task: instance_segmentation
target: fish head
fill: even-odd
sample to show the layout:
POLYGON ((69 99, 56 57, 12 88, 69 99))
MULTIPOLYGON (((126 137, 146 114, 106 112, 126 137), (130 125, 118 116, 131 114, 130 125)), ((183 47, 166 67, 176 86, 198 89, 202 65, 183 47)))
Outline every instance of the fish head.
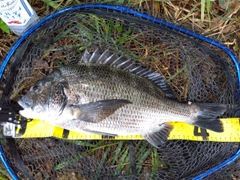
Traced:
POLYGON ((59 116, 65 107, 67 103, 67 98, 64 92, 64 88, 68 87, 67 86, 67 83, 65 79, 61 76, 61 71, 57 70, 35 83, 30 89, 22 98, 18 100, 18 104, 24 109, 20 111, 21 115, 27 118, 35 118, 43 120, 47 120, 50 118, 59 116))

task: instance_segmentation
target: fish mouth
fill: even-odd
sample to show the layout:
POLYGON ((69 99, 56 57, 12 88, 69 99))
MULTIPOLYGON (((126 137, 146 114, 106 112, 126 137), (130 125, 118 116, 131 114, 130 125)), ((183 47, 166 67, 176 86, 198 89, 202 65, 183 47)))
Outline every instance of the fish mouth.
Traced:
POLYGON ((27 109, 32 107, 31 106, 28 102, 26 102, 21 99, 19 101, 18 99, 18 103, 23 109, 27 109))

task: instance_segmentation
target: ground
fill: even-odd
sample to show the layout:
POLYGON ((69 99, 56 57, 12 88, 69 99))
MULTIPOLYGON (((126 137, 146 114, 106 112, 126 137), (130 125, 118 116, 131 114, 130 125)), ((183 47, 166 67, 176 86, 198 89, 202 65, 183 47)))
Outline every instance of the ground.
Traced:
MULTIPOLYGON (((158 17, 163 16, 171 22, 175 22, 179 24, 183 24, 187 27, 194 31, 219 41, 226 45, 230 49, 234 52, 238 59, 240 59, 240 1, 234 0, 221 0, 217 1, 203 0, 199 1, 193 0, 173 1, 167 0, 140 0, 142 1, 134 0, 115 0, 93 1, 89 0, 84 1, 70 0, 66 1, 62 0, 50 0, 34 1, 29 0, 29 2, 36 11, 40 17, 44 17, 52 12, 67 6, 84 3, 103 2, 114 4, 122 4, 130 6, 137 9, 140 8, 144 9, 148 9, 149 14, 153 15, 158 17)), ((9 34, 4 32, 0 28, 0 65, 14 42, 16 41, 18 37, 12 33, 9 34)), ((5 171, 0 169, 0 180, 8 177, 5 172, 5 171)))

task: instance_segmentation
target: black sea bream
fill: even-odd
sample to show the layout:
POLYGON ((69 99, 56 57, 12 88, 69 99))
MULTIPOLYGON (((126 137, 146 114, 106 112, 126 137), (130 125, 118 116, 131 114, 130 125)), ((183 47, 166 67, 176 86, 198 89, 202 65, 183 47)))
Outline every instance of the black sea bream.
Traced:
POLYGON ((176 121, 181 121, 218 132, 223 132, 222 122, 217 118, 227 110, 227 105, 212 103, 194 103, 190 104, 177 102, 173 97, 170 87, 159 73, 139 66, 131 60, 127 60, 114 54, 111 55, 108 50, 101 54, 96 50, 92 55, 86 50, 78 64, 65 66, 59 68, 36 83, 18 102, 23 108, 20 114, 28 118, 37 118, 67 129, 77 131, 95 133, 106 135, 127 135, 140 134, 150 143, 156 147, 166 140, 173 127, 165 122, 176 121))

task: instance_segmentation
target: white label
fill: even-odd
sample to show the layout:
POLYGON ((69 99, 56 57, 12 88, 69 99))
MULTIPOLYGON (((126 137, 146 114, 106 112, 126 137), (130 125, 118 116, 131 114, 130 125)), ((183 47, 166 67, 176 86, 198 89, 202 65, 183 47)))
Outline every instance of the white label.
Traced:
POLYGON ((15 6, 15 5, 17 2, 17 0, 0 0, 0 10, 3 11, 10 9, 14 6, 15 6))
POLYGON ((6 136, 15 137, 15 129, 16 125, 12 123, 6 122, 8 123, 4 123, 3 126, 3 135, 6 136))
MULTIPOLYGON (((23 26, 27 24, 27 23, 30 19, 32 14, 33 14, 33 10, 32 9, 26 0, 17 0, 17 4, 10 9, 9 9, 5 7, 4 9, 0 9, 0 18, 9 26, 13 25, 16 26, 23 26)), ((0 2, 1 3, 1 0, 0 2)), ((0 6, 1 8, 1 5, 0 6)))

